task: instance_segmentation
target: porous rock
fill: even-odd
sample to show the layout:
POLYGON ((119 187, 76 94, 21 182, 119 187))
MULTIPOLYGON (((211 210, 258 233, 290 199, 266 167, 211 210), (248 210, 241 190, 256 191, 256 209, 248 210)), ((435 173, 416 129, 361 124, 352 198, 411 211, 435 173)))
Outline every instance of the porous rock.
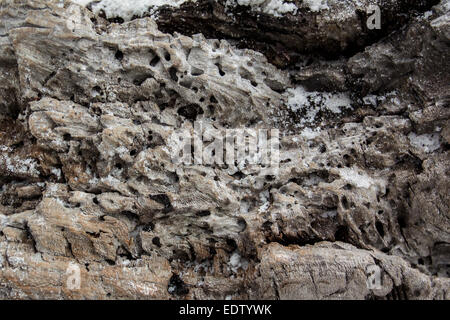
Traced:
POLYGON ((376 2, 394 23, 374 36, 363 28, 359 13, 367 1, 344 1, 352 5, 344 10, 339 1, 328 1, 329 9, 316 11, 297 0, 298 12, 273 17, 247 6, 232 6, 224 16, 224 2, 188 2, 177 8, 164 7, 128 21, 112 19, 71 2, 14 0, 1 2, 0 18, 0 298, 15 299, 427 299, 449 299, 449 176, 448 47, 449 41, 448 2, 414 1, 411 7, 402 1, 376 2), (276 175, 266 175, 263 166, 175 164, 171 158, 177 132, 194 132, 194 121, 201 120, 222 132, 232 128, 280 129, 280 168, 276 175), (369 286, 367 270, 373 265, 382 270, 381 288, 369 286), (74 265, 80 272, 81 285, 75 290, 68 285, 74 265), (277 52, 262 49, 264 42, 284 48, 277 52), (197 24, 198 11, 205 12, 197 24))

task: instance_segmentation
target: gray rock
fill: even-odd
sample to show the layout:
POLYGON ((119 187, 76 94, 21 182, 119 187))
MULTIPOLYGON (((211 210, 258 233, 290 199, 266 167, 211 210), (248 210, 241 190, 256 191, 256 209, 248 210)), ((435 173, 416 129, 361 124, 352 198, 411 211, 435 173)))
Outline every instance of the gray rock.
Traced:
MULTIPOLYGON (((123 21, 105 18, 71 2, 13 0, 0 8, 0 298, 116 299, 449 299, 448 269, 450 234, 448 181, 450 129, 448 106, 448 1, 442 1, 430 14, 416 15, 409 9, 431 9, 431 1, 417 1, 408 9, 402 0, 381 6, 385 17, 397 22, 375 36, 363 28, 359 14, 366 1, 345 1, 352 5, 344 10, 344 2, 329 1, 329 10, 314 11, 297 2, 299 13, 273 17, 249 7, 230 7, 222 31, 205 31, 225 7, 220 1, 209 6, 201 0, 197 7, 188 2, 179 8, 161 7, 155 15, 123 21), (278 173, 268 175, 264 164, 246 165, 237 163, 205 165, 174 164, 173 157, 181 134, 193 133, 198 120, 224 134, 227 129, 280 129, 280 164, 278 173), (81 287, 72 289, 70 270, 80 270, 81 287), (264 26, 262 34, 244 27, 257 19, 264 26), (373 269, 380 275, 380 286, 370 286, 373 269), (268 32, 272 51, 260 48, 268 32), (191 23, 201 9, 205 17, 197 24, 191 23), (322 58, 325 51, 333 60, 322 58), (180 19, 187 19, 183 30, 180 19), (245 12, 238 18, 236 9, 245 12)), ((205 146, 213 140, 205 136, 205 146)))

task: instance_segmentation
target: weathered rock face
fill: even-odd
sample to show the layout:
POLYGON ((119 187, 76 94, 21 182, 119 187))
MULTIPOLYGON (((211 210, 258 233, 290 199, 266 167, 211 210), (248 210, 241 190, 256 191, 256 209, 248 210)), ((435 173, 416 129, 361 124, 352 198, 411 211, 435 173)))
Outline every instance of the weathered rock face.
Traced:
POLYGON ((253 1, 216 1, 201 0, 194 2, 186 2, 178 9, 163 7, 154 13, 156 21, 162 30, 171 32, 176 31, 186 34, 194 34, 200 31, 206 36, 214 38, 221 37, 229 38, 240 47, 255 49, 265 53, 270 61, 281 68, 299 61, 311 59, 311 54, 320 55, 326 58, 336 58, 343 54, 349 56, 401 27, 413 16, 439 2, 435 0, 408 1, 404 0, 389 1, 371 0, 317 1, 305 1, 297 0, 287 3, 296 5, 297 9, 288 12, 282 19, 276 10, 275 14, 263 14, 271 9, 270 3, 275 1, 254 1, 263 5, 262 11, 254 5, 249 8, 246 4, 253 1), (383 29, 369 30, 366 23, 368 18, 367 9, 371 5, 379 5, 383 18, 383 29), (264 3, 270 4, 264 7, 264 3))
MULTIPOLYGON (((254 7, 207 1, 187 2, 178 7, 162 7, 127 21, 67 1, 2 1, 0 21, 0 298, 132 299, 449 299, 450 230, 449 209, 450 130, 449 111, 449 1, 327 1, 327 8, 307 6, 308 1, 294 1, 297 9, 277 17, 254 7), (199 121, 219 132, 239 128, 280 130, 279 171, 268 176, 264 165, 227 164, 207 165, 176 164, 173 160, 180 132, 194 132, 194 122, 199 121), (383 19, 389 26, 373 32, 365 27, 367 4, 380 4, 383 19), (371 267, 381 269, 381 281, 376 289, 368 284, 371 267), (79 270, 79 288, 69 285, 75 271, 79 270)), ((213 140, 205 136, 205 146, 213 140)))

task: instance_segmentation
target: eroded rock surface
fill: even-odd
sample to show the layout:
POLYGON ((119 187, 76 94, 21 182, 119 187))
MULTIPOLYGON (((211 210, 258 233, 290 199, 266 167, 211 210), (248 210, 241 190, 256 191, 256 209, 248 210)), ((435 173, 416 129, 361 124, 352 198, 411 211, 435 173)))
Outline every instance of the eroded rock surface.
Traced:
POLYGON ((278 15, 251 6, 209 1, 186 2, 177 7, 166 6, 145 12, 142 17, 110 16, 71 2, 10 0, 1 2, 0 21, 0 298, 9 299, 353 299, 449 299, 450 230, 449 211, 450 126, 449 115, 449 1, 327 1, 327 7, 310 7, 307 1, 293 1, 297 9, 278 15), (173 137, 183 129, 191 133, 199 120, 219 131, 240 128, 280 130, 280 168, 276 175, 267 175, 263 165, 198 165, 176 164, 171 159, 178 142, 173 137), (365 6, 378 3, 387 28, 372 32, 365 28, 365 6), (368 284, 368 270, 374 266, 381 270, 381 285, 375 289, 368 284), (80 270, 81 286, 75 290, 67 284, 74 266, 80 270))

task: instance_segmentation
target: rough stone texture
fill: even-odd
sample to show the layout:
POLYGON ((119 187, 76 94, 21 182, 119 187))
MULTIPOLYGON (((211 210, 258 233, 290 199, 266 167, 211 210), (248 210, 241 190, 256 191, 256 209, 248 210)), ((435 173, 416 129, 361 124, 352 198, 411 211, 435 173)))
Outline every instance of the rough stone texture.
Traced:
POLYGON ((450 230, 449 209, 450 130, 449 111, 449 2, 411 1, 346 1, 328 1, 331 10, 312 12, 299 4, 299 12, 280 17, 258 14, 245 7, 234 7, 229 15, 222 15, 223 2, 184 3, 180 8, 161 8, 157 16, 137 18, 127 22, 106 19, 70 2, 3 0, 0 19, 0 298, 6 299, 255 299, 449 299, 450 230), (279 175, 266 176, 262 167, 176 165, 172 162, 173 136, 181 127, 192 131, 194 120, 203 120, 221 130, 228 128, 278 128, 282 132, 279 175), (390 26, 373 35, 363 28, 364 16, 357 15, 368 2, 380 4, 390 26), (367 288, 367 267, 377 264, 383 271, 382 289, 367 288), (67 288, 67 269, 72 262, 81 267, 81 286, 78 291, 67 288))
POLYGON ((325 1, 327 9, 313 10, 307 1, 296 0, 292 1, 298 8, 296 14, 288 13, 283 17, 279 17, 252 10, 248 10, 248 6, 241 6, 232 1, 215 1, 201 0, 194 2, 186 2, 178 9, 163 7, 154 14, 158 24, 162 30, 171 32, 176 31, 186 34, 194 34, 200 31, 209 37, 227 37, 241 47, 255 49, 266 53, 269 61, 278 66, 283 67, 304 60, 310 59, 310 55, 304 56, 304 54, 318 54, 327 58, 335 58, 342 54, 350 56, 362 48, 380 39, 405 24, 412 16, 439 2, 435 0, 417 0, 413 1, 405 0, 388 1, 380 0, 359 0, 325 1), (381 30, 368 30, 366 23, 368 17, 367 9, 370 4, 380 5, 383 18, 381 30))

